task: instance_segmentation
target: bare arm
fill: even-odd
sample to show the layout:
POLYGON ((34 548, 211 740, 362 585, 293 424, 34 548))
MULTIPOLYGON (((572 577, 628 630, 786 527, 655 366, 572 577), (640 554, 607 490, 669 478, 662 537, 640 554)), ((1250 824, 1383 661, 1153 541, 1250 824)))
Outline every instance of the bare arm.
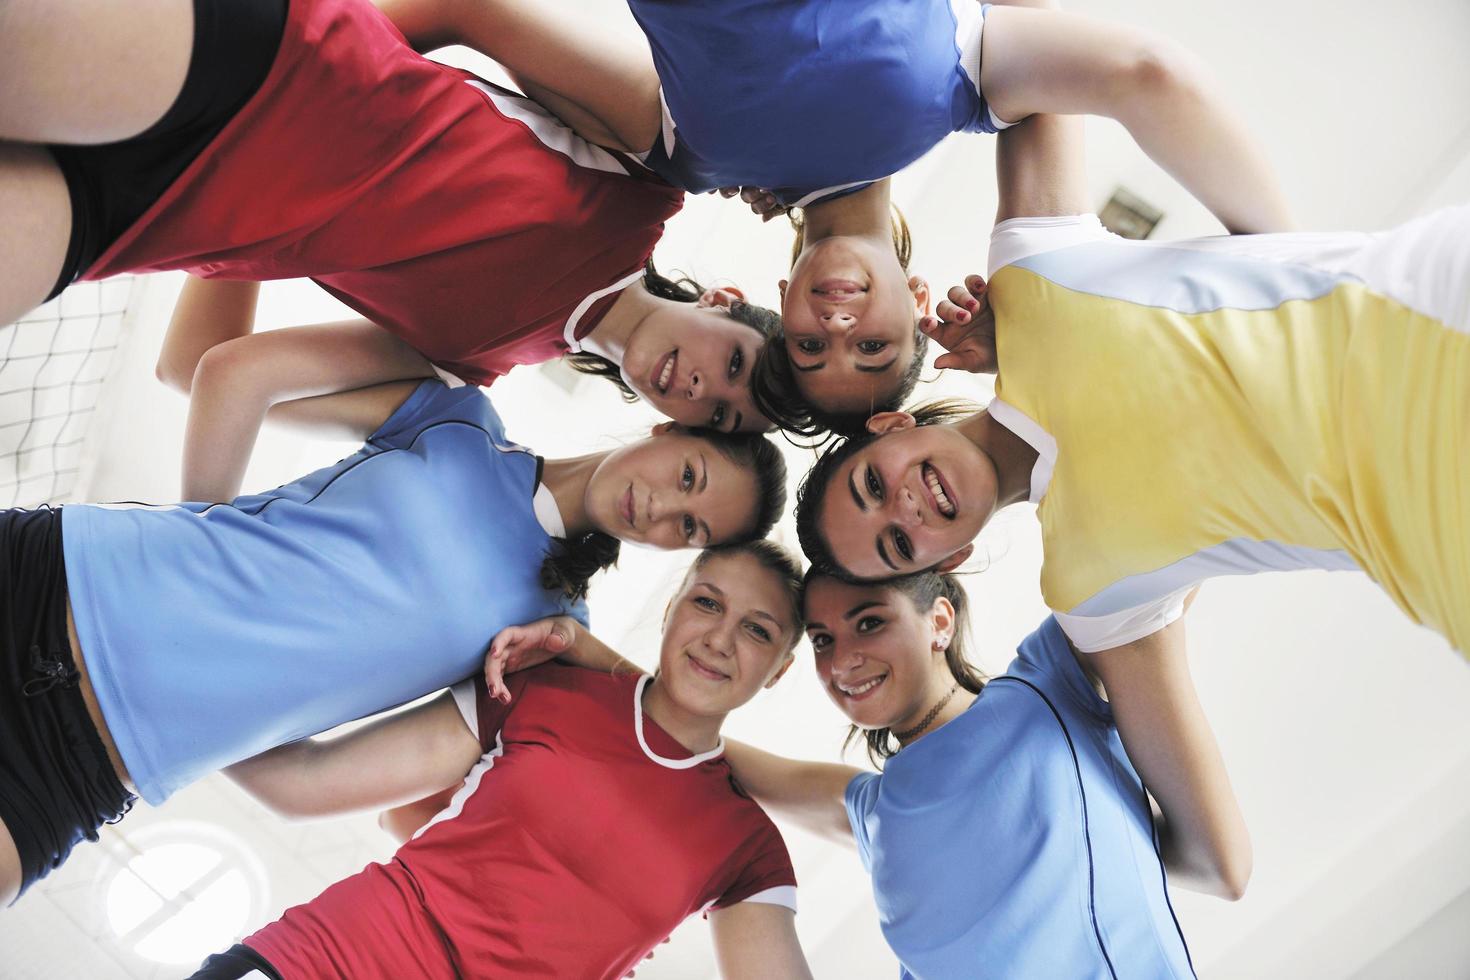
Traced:
POLYGON ((382 716, 342 736, 330 739, 313 738, 285 745, 229 767, 225 774, 279 815, 297 818, 339 814, 385 807, 416 800, 458 783, 481 755, 480 743, 465 723, 450 693, 446 692, 432 701, 400 713, 382 716))
POLYGON ((811 832, 835 841, 854 844, 845 804, 846 787, 861 770, 847 765, 792 760, 766 752, 733 740, 727 740, 725 756, 740 784, 768 811, 811 832))
POLYGON ((1244 893, 1251 871, 1252 849, 1247 828, 1217 744, 1201 707, 1190 675, 1182 619, 1147 638, 1110 650, 1081 655, 1103 682, 1127 753, 1163 813, 1159 828, 1163 857, 1174 883, 1235 901, 1244 893))
POLYGON ((435 816, 447 807, 455 794, 463 785, 462 781, 429 796, 383 811, 379 816, 378 825, 399 843, 404 843, 435 816))
POLYGON ((1210 209, 1231 232, 1248 233, 1288 230, 1296 226, 1273 169, 1246 126, 1222 96, 1200 60, 1174 43, 1132 28, 1057 11, 994 7, 987 13, 983 39, 980 85, 994 113, 1011 122, 1039 113, 1091 114, 1113 118, 1124 125, 1143 150, 1210 209))
POLYGON ((630 152, 648 151, 661 131, 662 121, 658 79, 647 44, 611 37, 562 7, 521 0, 374 0, 417 49, 423 51, 451 44, 467 45, 501 64, 526 94, 554 113, 585 139, 596 144, 630 152))
POLYGON ((610 648, 570 616, 557 616, 518 626, 506 627, 492 641, 485 661, 485 674, 487 689, 494 698, 507 702, 512 697, 504 683, 504 675, 555 659, 576 666, 612 674, 641 674, 642 670, 610 648))
POLYGON ((721 977, 725 980, 801 980, 812 976, 798 939, 792 910, 786 907, 762 903, 742 902, 727 908, 709 912, 709 919, 721 977))

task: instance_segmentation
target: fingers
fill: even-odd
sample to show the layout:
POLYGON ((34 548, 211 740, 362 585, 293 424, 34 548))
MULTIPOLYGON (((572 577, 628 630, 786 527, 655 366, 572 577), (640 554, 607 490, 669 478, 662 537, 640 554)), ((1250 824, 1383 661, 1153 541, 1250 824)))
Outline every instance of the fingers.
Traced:
POLYGON ((971 314, 960 306, 946 299, 941 301, 936 308, 936 313, 940 320, 947 323, 968 323, 971 318, 971 314))

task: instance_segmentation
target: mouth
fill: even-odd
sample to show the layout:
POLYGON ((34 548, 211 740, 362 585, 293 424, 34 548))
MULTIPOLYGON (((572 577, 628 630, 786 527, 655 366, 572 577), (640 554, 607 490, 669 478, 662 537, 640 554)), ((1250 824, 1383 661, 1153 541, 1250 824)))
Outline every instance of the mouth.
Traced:
POLYGON ((811 292, 828 302, 835 303, 841 303, 854 300, 864 295, 869 288, 854 280, 842 278, 825 278, 813 284, 811 292))
POLYGON ((869 698, 886 680, 888 676, 885 672, 854 684, 847 685, 834 683, 834 687, 847 701, 860 701, 869 698))
POLYGON ((631 482, 619 502, 618 509, 620 515, 629 527, 635 527, 635 512, 633 489, 631 482))
POLYGON ((678 348, 667 353, 656 366, 651 378, 653 389, 662 395, 667 394, 674 375, 678 354, 678 348))
POLYGON ((694 673, 706 679, 719 682, 731 680, 728 675, 711 667, 691 654, 686 653, 686 657, 694 673))
POLYGON ((926 462, 921 465, 921 475, 930 496, 932 506, 939 515, 947 520, 953 520, 957 513, 957 507, 948 486, 936 468, 926 462))

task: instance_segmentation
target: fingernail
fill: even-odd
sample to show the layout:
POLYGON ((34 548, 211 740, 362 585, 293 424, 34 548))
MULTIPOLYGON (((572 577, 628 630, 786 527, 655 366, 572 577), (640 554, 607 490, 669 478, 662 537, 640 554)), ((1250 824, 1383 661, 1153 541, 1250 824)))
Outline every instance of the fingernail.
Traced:
POLYGON ((974 311, 978 309, 978 301, 973 299, 972 299, 967 301, 966 305, 969 310, 974 311))

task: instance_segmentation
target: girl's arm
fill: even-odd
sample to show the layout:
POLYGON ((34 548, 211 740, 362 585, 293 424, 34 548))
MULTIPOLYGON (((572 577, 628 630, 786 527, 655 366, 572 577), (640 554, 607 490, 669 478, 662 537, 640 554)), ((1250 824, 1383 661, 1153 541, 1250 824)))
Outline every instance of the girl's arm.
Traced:
POLYGON ((792 910, 783 906, 750 902, 741 902, 727 908, 710 911, 709 919, 721 977, 725 980, 801 980, 812 976, 798 939, 792 910))
POLYGON ((1295 224, 1272 167, 1243 122, 1228 105, 1198 59, 1174 43, 1132 28, 1060 12, 995 6, 987 12, 982 42, 980 87, 996 116, 1014 122, 1036 113, 1088 114, 1110 117, 1123 124, 1145 152, 1209 208, 1233 234, 1290 230, 1295 224))
POLYGON ((402 712, 379 717, 337 738, 315 738, 291 743, 225 768, 228 776, 278 815, 293 818, 324 816, 392 806, 421 799, 460 782, 482 753, 479 740, 468 728, 449 691, 431 701, 402 712))
POLYGON ((1103 682, 1127 754, 1163 813, 1158 824, 1162 855, 1173 882, 1233 901, 1243 896, 1252 868, 1252 848, 1247 828, 1217 744, 1202 709, 1189 672, 1182 618, 1159 632, 1121 647, 1082 656, 1103 682))
POLYGON ((845 804, 846 787, 861 770, 846 765, 792 760, 766 752, 733 740, 727 740, 724 755, 741 785, 768 811, 811 832, 829 839, 854 844, 845 804))
POLYGON ((378 825, 399 843, 404 843, 435 816, 447 807, 455 794, 463 785, 462 781, 427 797, 383 811, 379 816, 378 825))
POLYGON ((419 51, 455 44, 466 45, 501 64, 525 93, 565 122, 587 141, 614 149, 636 153, 647 151, 661 132, 662 118, 658 79, 647 44, 623 40, 595 28, 570 10, 529 0, 374 0, 419 51))
POLYGON ((525 625, 508 627, 499 632, 492 641, 485 663, 485 677, 488 692, 499 701, 508 702, 512 697, 504 682, 504 675, 556 659, 572 665, 613 674, 627 673, 642 674, 641 668, 622 657, 570 616, 560 616, 541 620, 525 625))
POLYGON ((157 365, 160 378, 192 396, 185 436, 183 498, 198 501, 227 501, 237 495, 261 424, 267 418, 338 438, 363 439, 382 424, 412 390, 412 385, 387 385, 383 382, 432 376, 432 366, 416 350, 364 319, 252 334, 256 292, 237 283, 189 279, 182 292, 157 365))

